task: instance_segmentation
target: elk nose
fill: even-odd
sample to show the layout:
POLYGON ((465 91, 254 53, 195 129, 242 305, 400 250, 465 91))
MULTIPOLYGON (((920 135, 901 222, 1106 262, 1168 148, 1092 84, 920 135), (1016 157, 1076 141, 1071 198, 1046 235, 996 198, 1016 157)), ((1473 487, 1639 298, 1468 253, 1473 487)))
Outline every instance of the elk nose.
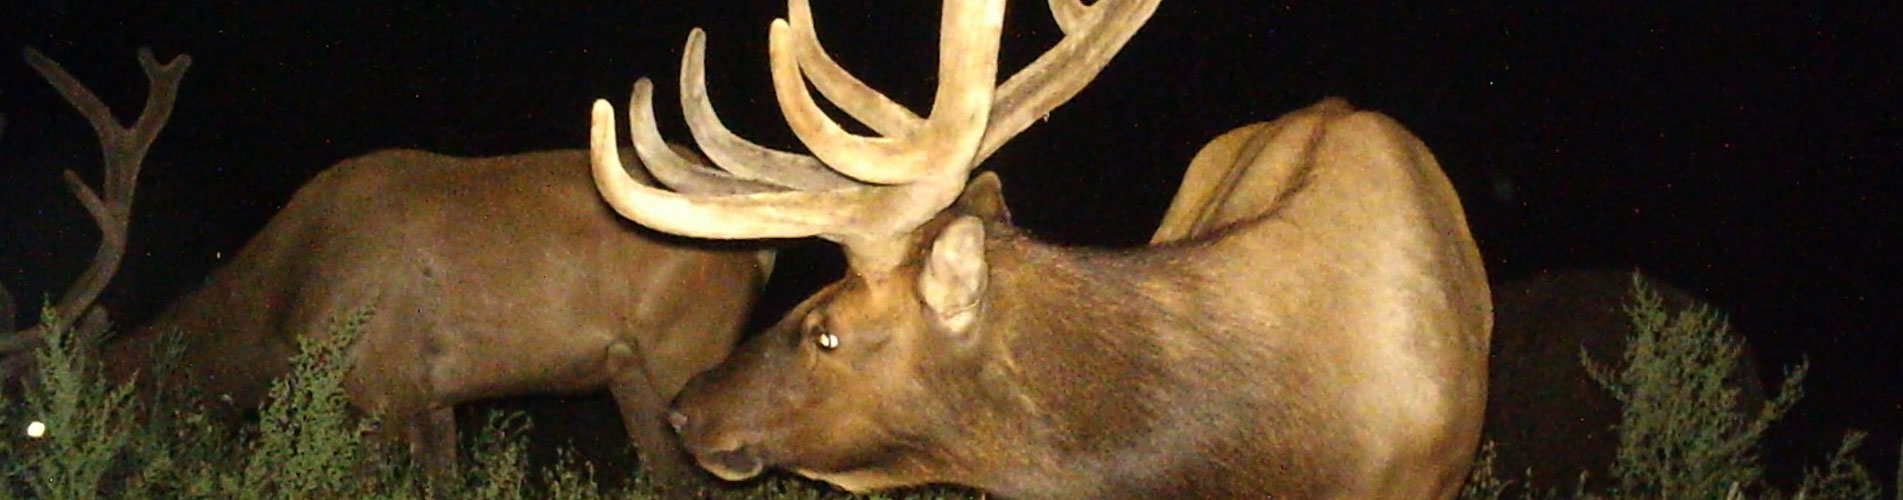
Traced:
POLYGON ((678 434, 682 433, 690 421, 687 415, 677 410, 669 409, 667 416, 667 421, 671 428, 678 434))

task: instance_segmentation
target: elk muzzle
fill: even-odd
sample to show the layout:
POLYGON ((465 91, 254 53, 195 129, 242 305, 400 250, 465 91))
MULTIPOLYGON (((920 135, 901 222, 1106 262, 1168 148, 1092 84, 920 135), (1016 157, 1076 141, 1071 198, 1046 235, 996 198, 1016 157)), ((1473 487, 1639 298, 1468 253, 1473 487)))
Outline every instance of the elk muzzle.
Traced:
POLYGON ((738 439, 723 439, 707 432, 706 419, 697 419, 678 409, 671 409, 667 416, 668 423, 679 436, 682 446, 696 461, 703 468, 724 480, 731 481, 742 481, 759 475, 765 468, 765 458, 758 446, 738 439))

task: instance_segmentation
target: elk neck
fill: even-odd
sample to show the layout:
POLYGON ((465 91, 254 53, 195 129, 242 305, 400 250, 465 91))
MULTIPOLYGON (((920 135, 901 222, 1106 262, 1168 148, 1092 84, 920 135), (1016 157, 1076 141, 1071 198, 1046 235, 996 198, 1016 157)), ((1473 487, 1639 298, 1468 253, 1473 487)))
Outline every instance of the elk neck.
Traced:
POLYGON ((1153 429, 1169 416, 1178 395, 1193 391, 1181 370, 1171 370, 1172 346, 1181 337, 1199 338, 1195 330, 1203 327, 1176 307, 1191 291, 1182 274, 1169 269, 1177 264, 1153 251, 1068 248, 1039 242, 1003 224, 987 224, 986 256, 990 278, 986 293, 987 312, 979 329, 989 350, 975 376, 962 378, 971 395, 953 400, 986 402, 957 411, 978 455, 952 461, 985 465, 965 479, 1010 498, 1068 497, 1076 494, 1075 488, 1105 482, 1090 477, 1117 473, 1108 467, 1090 465, 1155 446, 1153 429))

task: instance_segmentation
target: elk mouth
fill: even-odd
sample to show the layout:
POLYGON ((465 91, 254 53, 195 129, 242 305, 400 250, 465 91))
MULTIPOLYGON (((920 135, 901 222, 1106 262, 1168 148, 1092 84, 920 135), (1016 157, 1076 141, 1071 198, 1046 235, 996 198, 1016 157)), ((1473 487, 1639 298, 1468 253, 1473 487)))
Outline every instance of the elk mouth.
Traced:
POLYGON ((735 449, 694 454, 697 461, 702 467, 721 479, 728 481, 743 481, 757 476, 763 471, 765 462, 761 454, 752 446, 742 446, 735 449))
POLYGON ((743 481, 759 475, 765 467, 765 459, 759 448, 742 439, 710 438, 705 428, 696 428, 706 422, 696 422, 679 409, 668 411, 666 422, 679 437, 681 446, 691 455, 702 468, 726 481, 743 481))

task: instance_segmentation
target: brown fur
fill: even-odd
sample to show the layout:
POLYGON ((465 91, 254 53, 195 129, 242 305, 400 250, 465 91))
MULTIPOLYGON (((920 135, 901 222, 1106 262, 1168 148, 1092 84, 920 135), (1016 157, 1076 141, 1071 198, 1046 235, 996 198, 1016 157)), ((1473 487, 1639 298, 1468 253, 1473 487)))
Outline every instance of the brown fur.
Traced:
POLYGON ((627 431, 662 475, 673 480, 692 474, 662 426, 661 409, 690 376, 712 366, 729 352, 771 265, 771 254, 752 248, 689 241, 648 232, 615 216, 594 192, 585 151, 552 151, 491 158, 458 158, 417 151, 384 151, 344 162, 315 178, 202 288, 171 306, 141 332, 106 346, 107 363, 120 378, 145 367, 156 333, 178 331, 187 347, 177 379, 212 396, 227 395, 240 407, 256 406, 272 378, 284 374, 298 339, 326 335, 332 322, 363 306, 375 311, 352 350, 355 365, 346 382, 352 404, 382 416, 385 428, 407 438, 427 467, 437 473, 454 468, 454 406, 462 402, 528 393, 611 391, 621 409, 627 431))
POLYGON ((1215 141, 1197 160, 1155 247, 1124 250, 1065 249, 1034 241, 993 217, 983 225, 983 281, 975 327, 947 328, 932 296, 918 294, 927 264, 964 256, 943 250, 951 227, 1002 209, 984 209, 982 181, 967 189, 966 200, 912 234, 913 257, 891 273, 856 273, 814 295, 781 322, 683 389, 670 418, 703 467, 729 478, 748 477, 766 465, 783 467, 857 491, 923 483, 962 483, 1004 498, 1150 499, 1155 498, 1448 498, 1458 491, 1480 434, 1491 311, 1484 271, 1453 191, 1426 148, 1390 119, 1332 100, 1269 123, 1246 127, 1215 141))

